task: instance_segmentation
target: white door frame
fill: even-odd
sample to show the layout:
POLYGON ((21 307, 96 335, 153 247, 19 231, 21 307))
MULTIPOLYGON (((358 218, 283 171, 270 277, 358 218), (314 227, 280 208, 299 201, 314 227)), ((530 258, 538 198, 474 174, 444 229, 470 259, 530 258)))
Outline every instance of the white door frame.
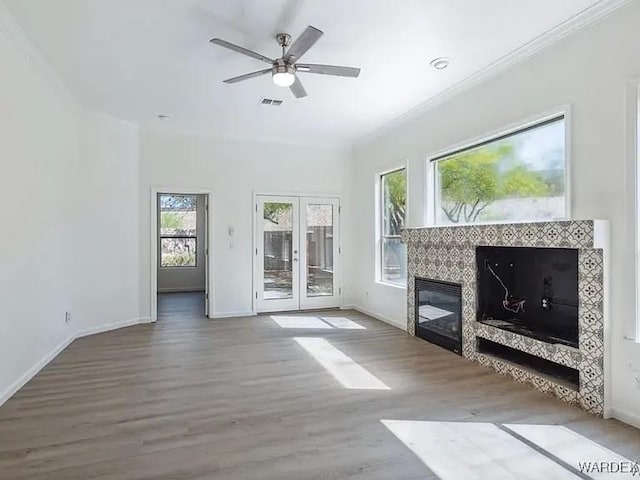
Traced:
POLYGON ((342 195, 336 194, 293 192, 254 191, 252 195, 252 213, 253 217, 252 228, 252 285, 251 294, 253 315, 257 315, 258 311, 256 297, 258 284, 262 274, 259 270, 259 264, 256 253, 261 239, 258 239, 258 229, 257 225, 258 217, 257 212, 258 196, 281 197, 297 197, 301 198, 305 197, 338 200, 339 204, 338 221, 338 259, 335 260, 340 266, 337 277, 339 290, 337 295, 339 308, 343 306, 344 295, 341 288, 344 284, 344 278, 342 256, 342 216, 341 212, 342 208, 342 195))
POLYGON ((213 244, 214 237, 213 222, 214 200, 213 195, 210 190, 204 189, 154 187, 151 189, 150 222, 151 226, 150 279, 150 312, 151 322, 157 322, 157 284, 158 262, 158 224, 157 214, 158 216, 157 199, 159 194, 206 195, 208 208, 206 221, 205 244, 209 252, 205 256, 207 264, 205 269, 206 287, 206 292, 209 298, 204 300, 208 302, 208 317, 211 318, 214 311, 214 296, 212 293, 214 284, 213 251, 214 251, 213 244))

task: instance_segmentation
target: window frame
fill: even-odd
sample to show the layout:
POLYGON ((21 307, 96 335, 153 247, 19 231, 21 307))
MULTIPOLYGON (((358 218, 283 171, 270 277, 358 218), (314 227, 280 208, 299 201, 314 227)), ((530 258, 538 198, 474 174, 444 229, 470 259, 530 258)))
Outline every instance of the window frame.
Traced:
POLYGON ((572 219, 571 204, 571 117, 570 106, 566 105, 547 112, 493 131, 471 140, 467 140, 451 147, 436 152, 428 156, 426 162, 426 187, 425 192, 426 196, 425 221, 426 225, 438 227, 449 227, 479 225, 491 225, 555 221, 566 221, 572 219), (562 119, 564 120, 564 217, 552 220, 535 219, 502 220, 479 222, 462 222, 455 224, 438 224, 439 202, 438 193, 440 189, 437 168, 438 162, 448 157, 529 131, 562 119))
POLYGON ((408 216, 408 206, 409 208, 408 193, 409 189, 408 184, 408 167, 405 161, 402 165, 376 173, 376 236, 375 240, 376 248, 375 277, 376 283, 393 288, 403 289, 407 288, 406 284, 402 284, 394 283, 384 280, 383 274, 384 262, 384 242, 386 238, 401 239, 401 235, 384 235, 384 211, 385 207, 384 202, 384 176, 398 172, 404 171, 407 180, 406 187, 405 222, 405 229, 408 216))
POLYGON ((160 193, 158 196, 158 204, 157 208, 158 216, 157 222, 158 238, 158 268, 163 270, 186 269, 193 269, 198 268, 198 229, 197 225, 198 221, 198 194, 186 194, 160 193), (194 197, 196 204, 196 233, 193 235, 172 235, 162 234, 162 196, 183 197, 194 197), (195 244, 194 265, 164 266, 162 260, 163 256, 162 247, 162 241, 165 239, 175 239, 180 240, 189 239, 193 239, 195 244))

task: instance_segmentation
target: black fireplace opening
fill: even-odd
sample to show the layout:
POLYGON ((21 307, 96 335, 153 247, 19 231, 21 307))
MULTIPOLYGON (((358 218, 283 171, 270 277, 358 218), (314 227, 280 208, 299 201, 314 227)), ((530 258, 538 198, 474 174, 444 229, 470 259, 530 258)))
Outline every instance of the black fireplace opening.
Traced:
POLYGON ((416 277, 415 282, 415 332, 416 336, 461 355, 462 351, 462 325, 461 302, 461 285, 457 284, 416 277))
POLYGON ((558 343, 578 348, 578 249, 518 247, 494 247, 482 246, 476 248, 477 278, 477 320, 492 326, 517 333, 550 343, 558 343))

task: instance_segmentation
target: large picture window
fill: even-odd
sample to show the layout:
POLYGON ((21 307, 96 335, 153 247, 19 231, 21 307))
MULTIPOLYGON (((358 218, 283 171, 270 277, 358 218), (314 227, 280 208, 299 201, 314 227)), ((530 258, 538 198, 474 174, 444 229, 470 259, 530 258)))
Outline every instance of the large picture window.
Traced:
POLYGON ((406 211, 406 193, 407 189, 406 168, 380 175, 381 220, 380 257, 380 268, 379 277, 380 281, 400 286, 406 286, 406 247, 401 241, 401 230, 404 226, 406 211))
POLYGON ((164 194, 159 196, 160 265, 164 268, 173 267, 196 267, 197 231, 197 195, 174 195, 164 194))
POLYGON ((486 141, 431 160, 435 165, 435 221, 439 225, 485 222, 536 221, 566 219, 566 206, 565 163, 565 118, 560 116, 486 141))

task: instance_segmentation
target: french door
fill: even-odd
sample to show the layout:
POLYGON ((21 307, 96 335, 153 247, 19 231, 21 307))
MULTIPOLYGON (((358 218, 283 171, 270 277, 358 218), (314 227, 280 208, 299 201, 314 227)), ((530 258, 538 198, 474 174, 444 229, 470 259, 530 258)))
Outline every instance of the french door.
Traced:
POLYGON ((260 312, 285 311, 336 307, 340 305, 341 292, 340 279, 339 200, 332 198, 257 195, 256 207, 255 272, 254 278, 256 310, 260 312))

